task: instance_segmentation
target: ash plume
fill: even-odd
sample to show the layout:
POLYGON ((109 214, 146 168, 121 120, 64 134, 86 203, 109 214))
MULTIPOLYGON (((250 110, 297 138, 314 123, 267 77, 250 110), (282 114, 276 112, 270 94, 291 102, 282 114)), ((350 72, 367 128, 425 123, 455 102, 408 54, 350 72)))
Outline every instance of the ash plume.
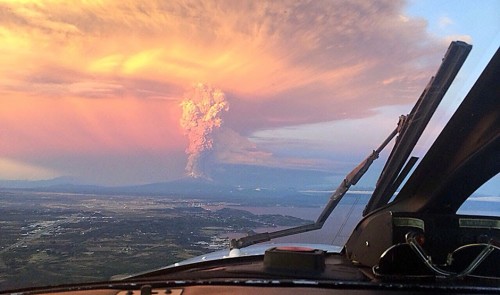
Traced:
POLYGON ((229 106, 224 94, 221 90, 202 83, 196 83, 193 87, 184 97, 181 106, 183 111, 180 124, 188 138, 189 144, 186 150, 188 157, 186 168, 187 175, 194 178, 210 178, 205 168, 204 164, 213 148, 213 131, 221 126, 222 122, 221 113, 229 110, 229 106))

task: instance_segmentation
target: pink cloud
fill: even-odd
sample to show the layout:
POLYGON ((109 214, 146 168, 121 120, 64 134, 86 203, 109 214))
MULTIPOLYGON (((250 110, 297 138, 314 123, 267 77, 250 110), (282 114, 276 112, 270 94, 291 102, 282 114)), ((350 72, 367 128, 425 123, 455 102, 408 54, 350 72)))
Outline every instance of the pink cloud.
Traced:
POLYGON ((0 133, 0 152, 6 155, 26 155, 67 153, 100 154, 107 152, 130 154, 140 150, 161 150, 166 153, 184 151, 187 141, 179 127, 180 110, 179 103, 185 90, 194 82, 203 81, 223 90, 232 108, 225 116, 225 125, 236 133, 226 139, 234 145, 219 153, 219 161, 246 163, 272 163, 273 155, 260 150, 242 137, 262 129, 370 116, 380 106, 406 104, 415 100, 438 65, 447 45, 427 34, 425 21, 403 17, 404 1, 313 1, 308 3, 292 1, 154 1, 140 2, 115 0, 105 4, 87 3, 80 4, 50 3, 45 5, 2 3, 0 9, 5 12, 0 20, 0 75, 5 78, 0 81, 0 125, 9 127, 0 133))

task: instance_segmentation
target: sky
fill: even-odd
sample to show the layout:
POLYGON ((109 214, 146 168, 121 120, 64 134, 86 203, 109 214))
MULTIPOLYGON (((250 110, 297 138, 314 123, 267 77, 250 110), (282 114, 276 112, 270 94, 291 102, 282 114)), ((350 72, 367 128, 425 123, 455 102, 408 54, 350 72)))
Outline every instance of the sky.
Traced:
MULTIPOLYGON (((353 168, 393 130, 399 115, 407 113, 439 66, 451 40, 460 40, 473 44, 473 51, 443 103, 446 107, 431 124, 429 134, 434 136, 464 96, 500 44, 500 1, 168 1, 71 1, 0 1, 0 179, 33 180, 68 177, 83 183, 106 185, 125 185, 167 181, 197 174, 211 177, 207 166, 229 164, 326 171, 342 174, 353 168)), ((431 143, 424 140, 416 149, 423 150, 431 143)))

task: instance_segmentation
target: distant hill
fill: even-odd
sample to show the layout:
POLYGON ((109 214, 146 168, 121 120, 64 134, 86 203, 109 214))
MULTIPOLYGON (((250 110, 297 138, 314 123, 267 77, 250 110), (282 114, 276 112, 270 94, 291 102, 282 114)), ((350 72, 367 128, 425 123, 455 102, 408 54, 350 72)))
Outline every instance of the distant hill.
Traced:
POLYGON ((271 198, 288 203, 299 202, 303 203, 305 198, 318 200, 329 196, 328 192, 321 194, 309 194, 300 192, 310 190, 327 191, 335 188, 343 177, 320 171, 275 168, 247 165, 218 165, 212 170, 211 179, 187 177, 171 181, 138 185, 122 186, 103 186, 78 183, 74 178, 64 177, 40 181, 0 181, 0 188, 29 190, 47 192, 98 194, 151 195, 168 195, 209 198, 220 200, 233 200, 244 204, 246 199, 251 198, 253 203, 258 202, 266 203, 271 198))
POLYGON ((0 188, 19 188, 23 189, 28 188, 36 188, 53 186, 69 184, 77 184, 78 182, 74 178, 65 176, 66 177, 60 177, 51 179, 43 180, 0 180, 0 188))
POLYGON ((195 191, 200 190, 213 189, 218 190, 222 188, 226 190, 230 188, 259 189, 303 189, 310 188, 323 189, 332 188, 333 184, 329 179, 334 178, 336 175, 322 171, 278 168, 249 165, 236 165, 225 164, 221 165, 217 165, 211 170, 211 179, 199 178, 192 178, 188 177, 176 180, 142 185, 135 185, 114 187, 96 186, 83 183, 72 177, 62 177, 46 180, 39 180, 35 181, 25 180, 0 180, 0 187, 7 188, 20 188, 24 189, 39 188, 80 189, 78 188, 101 190, 111 190, 115 189, 127 191, 142 192, 180 192, 188 188, 195 191))

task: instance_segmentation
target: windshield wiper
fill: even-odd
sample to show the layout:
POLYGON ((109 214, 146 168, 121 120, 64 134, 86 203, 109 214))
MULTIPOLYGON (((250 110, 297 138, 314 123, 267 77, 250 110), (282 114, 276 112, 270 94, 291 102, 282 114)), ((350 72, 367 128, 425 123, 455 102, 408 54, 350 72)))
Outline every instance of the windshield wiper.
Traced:
POLYGON ((364 211, 364 215, 380 207, 389 200, 416 162, 418 158, 412 157, 407 161, 408 157, 434 112, 465 60, 472 46, 464 42, 456 41, 451 43, 439 69, 436 76, 432 78, 409 114, 400 116, 398 125, 395 129, 378 148, 371 153, 368 157, 349 173, 337 188, 330 198, 329 202, 319 216, 315 223, 272 232, 259 233, 237 239, 232 239, 230 243, 230 249, 240 249, 255 244, 268 241, 272 239, 311 231, 321 229, 327 219, 349 189, 351 185, 355 185, 364 174, 386 145, 399 133, 398 137, 377 183, 375 190, 364 211))
POLYGON ((373 162, 378 158, 380 153, 387 145, 400 131, 403 127, 406 121, 406 116, 400 116, 398 126, 393 131, 376 150, 373 150, 371 154, 348 174, 331 196, 329 201, 319 216, 315 223, 300 226, 272 232, 259 233, 238 239, 232 239, 230 243, 230 249, 239 249, 262 242, 268 241, 272 239, 311 231, 321 229, 327 219, 349 189, 351 185, 355 185, 368 169, 373 162))

